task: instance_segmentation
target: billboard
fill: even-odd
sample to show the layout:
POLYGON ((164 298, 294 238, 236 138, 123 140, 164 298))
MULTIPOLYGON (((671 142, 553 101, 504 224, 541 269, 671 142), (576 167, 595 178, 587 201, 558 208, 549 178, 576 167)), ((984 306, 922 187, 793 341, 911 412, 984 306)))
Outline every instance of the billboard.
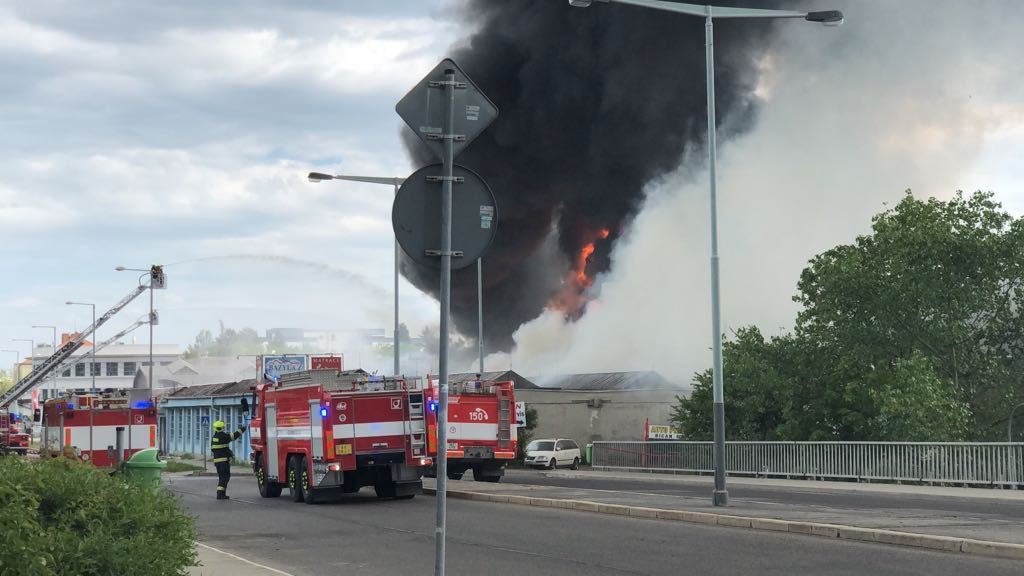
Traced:
POLYGON ((314 370, 319 369, 332 369, 340 371, 344 369, 343 356, 337 355, 333 356, 312 356, 310 359, 310 368, 314 370))
POLYGON ((307 357, 304 355, 281 355, 277 356, 262 356, 263 365, 260 374, 263 379, 274 381, 282 374, 306 370, 307 362, 307 357))
POLYGON ((684 439, 680 429, 667 425, 658 425, 650 424, 648 427, 648 439, 653 440, 679 440, 684 439))

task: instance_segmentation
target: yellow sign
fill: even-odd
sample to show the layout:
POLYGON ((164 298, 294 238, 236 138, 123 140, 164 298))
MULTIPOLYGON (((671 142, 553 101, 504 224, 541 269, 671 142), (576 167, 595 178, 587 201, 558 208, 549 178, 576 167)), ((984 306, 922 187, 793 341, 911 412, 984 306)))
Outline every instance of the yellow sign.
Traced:
POLYGON ((682 435, 681 430, 672 426, 666 425, 648 425, 648 439, 681 439, 682 435))
POLYGON ((352 444, 339 444, 336 448, 336 454, 340 456, 348 455, 352 455, 352 444))

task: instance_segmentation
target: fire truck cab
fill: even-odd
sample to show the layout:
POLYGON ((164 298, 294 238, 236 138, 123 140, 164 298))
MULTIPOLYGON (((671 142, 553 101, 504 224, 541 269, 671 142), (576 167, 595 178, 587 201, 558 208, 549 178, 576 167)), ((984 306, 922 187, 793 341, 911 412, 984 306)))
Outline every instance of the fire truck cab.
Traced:
POLYGON ((42 430, 40 455, 48 456, 74 453, 77 458, 103 468, 115 466, 117 461, 116 450, 118 432, 122 435, 122 457, 124 462, 140 450, 157 447, 157 411, 153 402, 147 399, 133 399, 132 390, 109 390, 101 393, 69 393, 62 397, 46 400, 41 409, 42 430))
MULTIPOLYGON (((466 471, 472 470, 475 481, 499 482, 503 475, 506 465, 516 457, 517 449, 516 431, 513 412, 515 406, 514 383, 510 381, 500 382, 471 380, 449 384, 447 423, 447 477, 454 480, 461 480, 466 471)), ((427 388, 429 449, 432 456, 437 455, 437 407, 439 394, 436 384, 432 382, 427 388)))
POLYGON ((278 497, 287 486, 293 501, 315 503, 321 495, 330 492, 355 493, 365 486, 373 486, 378 497, 408 499, 421 491, 423 471, 431 462, 426 445, 423 391, 410 386, 404 379, 374 376, 360 370, 342 372, 334 369, 316 369, 281 375, 276 382, 257 384, 253 400, 255 407, 250 429, 254 471, 261 497, 278 497))

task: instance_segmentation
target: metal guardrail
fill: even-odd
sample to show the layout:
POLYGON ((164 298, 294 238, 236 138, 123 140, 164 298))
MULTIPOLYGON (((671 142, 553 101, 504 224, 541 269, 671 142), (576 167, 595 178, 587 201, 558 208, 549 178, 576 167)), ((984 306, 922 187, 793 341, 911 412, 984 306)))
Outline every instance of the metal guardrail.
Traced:
MULTIPOLYGON (((726 443, 726 469, 729 474, 772 477, 912 482, 973 485, 1024 485, 1024 443, 830 442, 735 442, 726 443)), ((601 441, 593 443, 593 466, 606 468, 654 471, 700 473, 713 473, 712 442, 669 441, 601 441)))

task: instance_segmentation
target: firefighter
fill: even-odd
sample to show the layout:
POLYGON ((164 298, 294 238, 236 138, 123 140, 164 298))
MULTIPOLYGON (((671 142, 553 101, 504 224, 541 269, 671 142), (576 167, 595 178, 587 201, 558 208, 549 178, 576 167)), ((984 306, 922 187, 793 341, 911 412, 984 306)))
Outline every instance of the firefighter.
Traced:
POLYGON ((218 475, 217 500, 225 500, 230 498, 226 493, 227 485, 230 479, 230 460, 233 454, 229 446, 231 442, 240 438, 246 427, 240 425, 237 431, 229 434, 224 431, 226 424, 222 421, 216 421, 213 425, 213 433, 211 441, 213 460, 218 475))

